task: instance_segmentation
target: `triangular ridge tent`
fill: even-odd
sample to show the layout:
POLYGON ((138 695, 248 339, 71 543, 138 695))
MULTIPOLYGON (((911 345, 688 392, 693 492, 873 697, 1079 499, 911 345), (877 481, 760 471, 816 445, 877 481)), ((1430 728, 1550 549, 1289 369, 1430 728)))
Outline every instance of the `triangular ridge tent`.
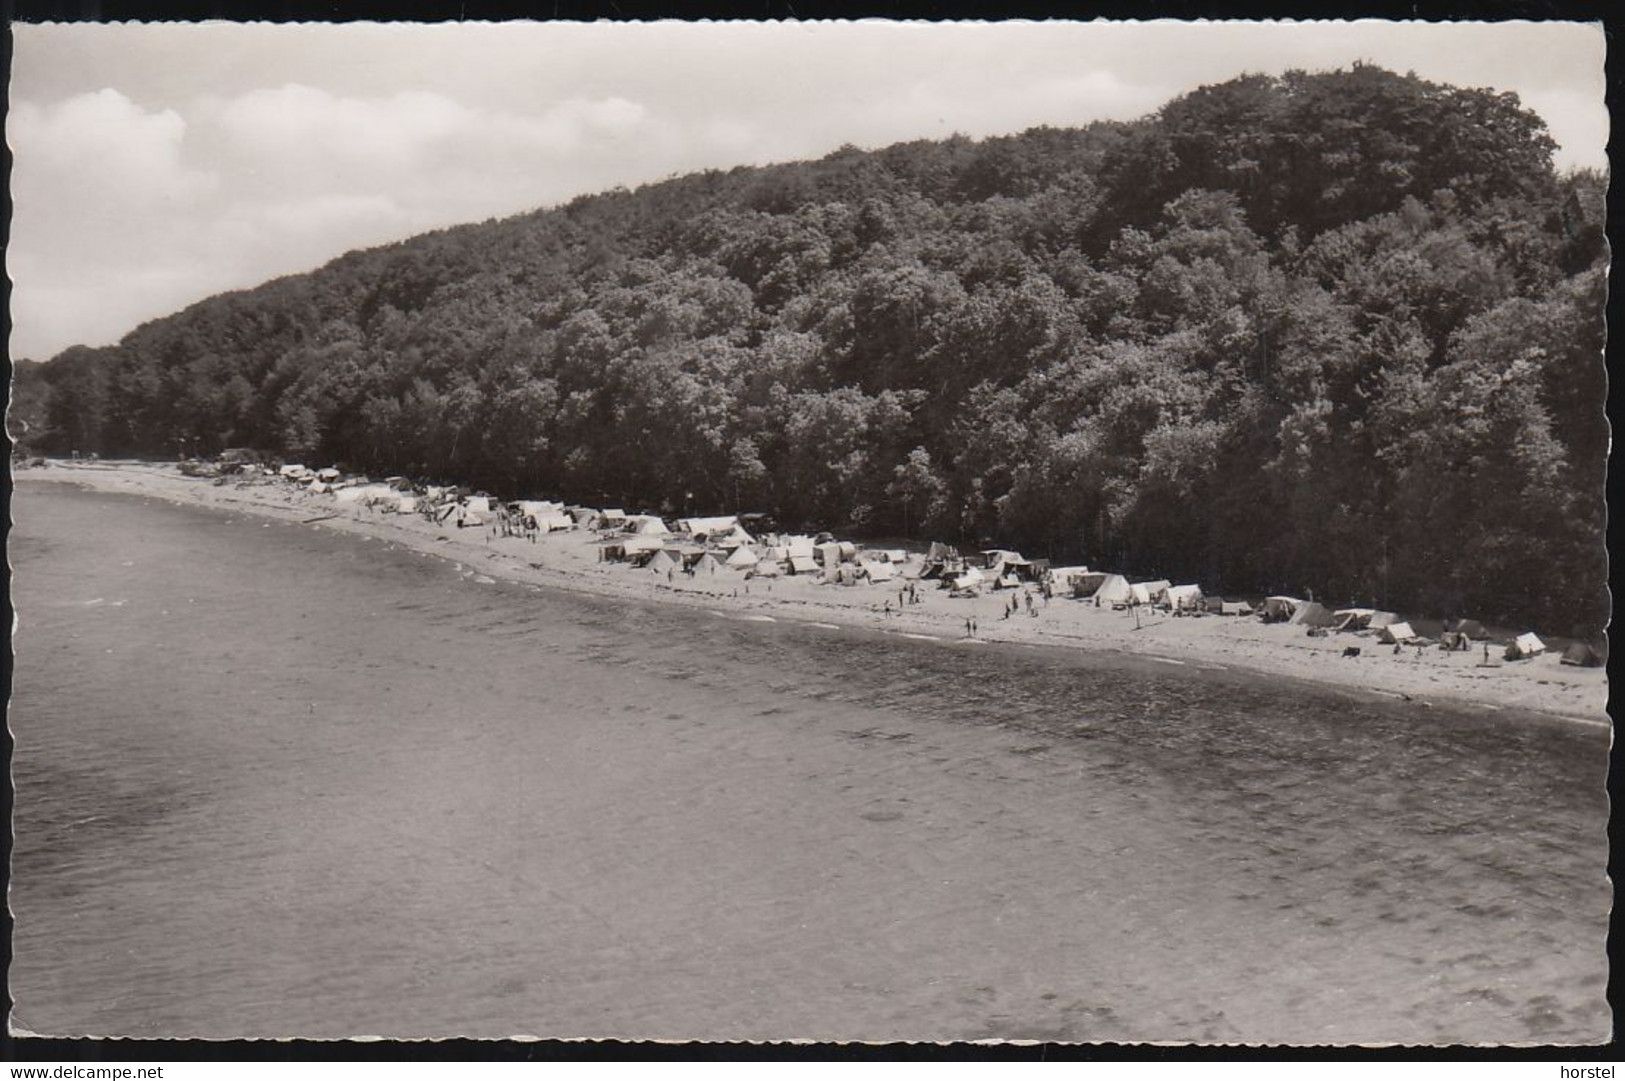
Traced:
POLYGON ((1164 599, 1175 609, 1195 610, 1200 608, 1203 595, 1199 585, 1189 584, 1168 587, 1164 592, 1164 599))
POLYGON ((749 546, 741 545, 730 553, 725 562, 727 566, 736 569, 743 569, 756 566, 760 562, 760 558, 749 546))
POLYGON ((652 551, 643 567, 658 573, 664 573, 681 569, 682 561, 681 556, 664 549, 652 551))
POLYGON ((1318 602, 1310 601, 1299 602, 1288 621, 1290 624, 1315 628, 1332 626, 1334 620, 1332 614, 1326 607, 1318 602))
POLYGON ((722 565, 711 553, 703 553, 694 562, 691 569, 696 574, 715 574, 722 565))
POLYGON ((1093 599, 1099 604, 1118 604, 1127 603, 1133 596, 1132 586, 1123 575, 1109 573, 1090 574, 1074 578, 1074 595, 1093 599), (1079 593, 1080 588, 1086 592, 1079 593))
POLYGON ((1402 621, 1387 625, 1379 630, 1378 639, 1382 644, 1399 644, 1419 637, 1407 622, 1402 621))
POLYGON ((1509 660, 1528 659, 1545 652, 1546 646, 1534 633, 1526 633, 1518 636, 1506 649, 1505 658, 1509 660))
POLYGON ((788 561, 789 565, 789 573, 797 575, 814 575, 819 573, 820 567, 816 560, 811 555, 792 555, 788 561))
POLYGON ((1588 643, 1576 641, 1567 648, 1562 655, 1560 663, 1564 665, 1584 667, 1603 667, 1604 659, 1599 651, 1588 643))

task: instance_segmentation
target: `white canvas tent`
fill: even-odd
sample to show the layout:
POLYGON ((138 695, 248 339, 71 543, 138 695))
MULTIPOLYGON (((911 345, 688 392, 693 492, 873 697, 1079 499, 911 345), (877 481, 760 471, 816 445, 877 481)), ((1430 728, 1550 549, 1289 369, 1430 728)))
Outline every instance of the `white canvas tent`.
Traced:
POLYGON ((665 536, 670 532, 661 518, 651 515, 633 515, 626 518, 624 528, 626 532, 638 535, 652 535, 665 536))
POLYGON ((1123 575, 1103 572, 1088 572, 1071 576, 1073 596, 1087 599, 1093 599, 1100 605, 1126 603, 1133 597, 1131 585, 1123 575))
POLYGON ((832 569, 841 562, 841 545, 836 542, 826 542, 814 546, 815 557, 824 568, 832 569))
POLYGON ((1348 608, 1333 611, 1333 616, 1337 627, 1341 630, 1358 630, 1367 628, 1376 610, 1368 608, 1348 608))
POLYGON ((365 504, 375 500, 392 499, 396 497, 394 490, 385 485, 375 485, 357 486, 339 489, 335 493, 336 502, 347 504, 354 503, 365 504))
POLYGON ((1196 609, 1201 606, 1202 598, 1202 591, 1198 585, 1191 584, 1187 585, 1169 586, 1164 592, 1164 598, 1174 609, 1196 609))
POLYGON ((738 516, 714 516, 677 519, 675 523, 679 532, 685 532, 697 537, 730 531, 739 525, 738 516))
POLYGON ((986 582, 986 576, 977 568, 972 567, 966 569, 961 573, 951 579, 952 589, 978 589, 986 582))
POLYGON ((789 573, 797 575, 816 575, 820 569, 819 564, 811 555, 792 555, 788 561, 789 565, 789 573))
POLYGON ((1518 636, 1507 648, 1505 655, 1508 660, 1528 659, 1543 653, 1546 648, 1543 642, 1533 633, 1525 633, 1518 636))
POLYGON ((1282 595, 1265 597, 1264 608, 1264 615, 1270 619, 1285 619, 1291 617, 1303 601, 1297 598, 1282 595))
POLYGON ((1139 604, 1148 604, 1158 600, 1171 584, 1168 580, 1154 580, 1131 584, 1131 592, 1134 603, 1139 604))
POLYGON ((682 561, 679 556, 662 548, 654 551, 643 565, 645 569, 661 574, 665 574, 681 569, 682 561))
POLYGON ((885 562, 866 560, 861 563, 861 567, 864 573, 871 582, 887 582, 893 580, 896 572, 892 564, 885 562))
POLYGON ((1314 628, 1331 626, 1334 620, 1330 611, 1326 609, 1324 605, 1313 601, 1299 602, 1288 620, 1290 624, 1314 628))
POLYGON ((756 566, 761 559, 749 546, 741 545, 733 550, 726 559, 726 566, 736 569, 743 569, 756 566))
POLYGON ((1402 621, 1389 624, 1379 631, 1378 640, 1384 644, 1399 644, 1419 637, 1407 622, 1402 621))

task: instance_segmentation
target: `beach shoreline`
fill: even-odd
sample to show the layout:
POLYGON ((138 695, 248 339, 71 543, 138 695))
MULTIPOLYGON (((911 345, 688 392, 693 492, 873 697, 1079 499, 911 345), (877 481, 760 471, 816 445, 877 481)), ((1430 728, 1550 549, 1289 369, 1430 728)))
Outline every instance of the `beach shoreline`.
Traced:
MULTIPOLYGON (((493 536, 487 527, 467 529, 336 502, 269 478, 215 480, 184 477, 174 465, 136 462, 52 462, 47 468, 14 475, 14 483, 71 483, 100 492, 134 495, 306 524, 384 541, 460 564, 464 573, 577 593, 691 606, 728 618, 860 628, 963 648, 990 642, 1119 655, 1139 661, 1299 681, 1378 700, 1411 704, 1422 714, 1433 706, 1533 713, 1598 727, 1608 727, 1606 670, 1561 666, 1558 649, 1524 662, 1499 662, 1484 667, 1481 652, 1447 653, 1436 648, 1392 650, 1369 636, 1342 633, 1312 639, 1297 625, 1265 624, 1251 617, 1135 615, 1058 597, 1030 616, 1023 612, 1004 619, 1005 593, 955 600, 933 588, 921 591, 922 604, 899 605, 895 588, 877 585, 840 586, 793 577, 748 580, 738 571, 669 576, 598 560, 597 535, 580 529, 529 539, 493 536), (1348 645, 1362 646, 1360 657, 1341 656, 1348 645), (975 638, 965 635, 966 619, 977 621, 975 638)), ((906 577, 918 572, 917 562, 904 566, 906 577)))

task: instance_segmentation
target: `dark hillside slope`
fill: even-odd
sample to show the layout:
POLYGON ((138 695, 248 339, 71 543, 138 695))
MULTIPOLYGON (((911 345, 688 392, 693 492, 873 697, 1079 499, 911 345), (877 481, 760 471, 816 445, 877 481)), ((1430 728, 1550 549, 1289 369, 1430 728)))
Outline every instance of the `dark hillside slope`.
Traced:
POLYGON ((1425 611, 1535 620, 1558 632, 1604 620, 1603 183, 1597 175, 1556 176, 1543 124, 1508 94, 1442 87, 1368 66, 1335 73, 1250 76, 1195 91, 1139 122, 837 152, 819 161, 700 174, 344 256, 316 272, 205 301, 99 350, 74 349, 29 374, 34 448, 165 455, 251 444, 303 459, 648 507, 769 510, 785 522, 1010 544, 1041 554, 1202 581, 1216 590, 1314 589, 1317 596, 1425 611))

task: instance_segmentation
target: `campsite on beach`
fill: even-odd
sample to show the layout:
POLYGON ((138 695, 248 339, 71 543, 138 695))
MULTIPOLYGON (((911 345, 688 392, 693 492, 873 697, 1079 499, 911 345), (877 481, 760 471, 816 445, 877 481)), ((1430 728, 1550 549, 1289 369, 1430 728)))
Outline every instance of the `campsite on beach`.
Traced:
POLYGON ((153 1039, 477 1040, 1112 1044, 1242 1046, 1580 1045, 1609 1039, 1609 549, 1607 38, 1596 23, 796 19, 748 21, 18 24, 8 124, 16 195, 11 399, 13 625, 13 1034, 153 1039))
POLYGON ((672 517, 542 499, 505 499, 463 488, 344 473, 335 467, 257 464, 234 452, 221 461, 166 464, 56 461, 33 475, 173 499, 287 515, 318 528, 343 528, 404 539, 485 567, 482 572, 569 589, 744 609, 806 620, 851 623, 958 643, 1012 642, 1149 655, 1164 663, 1227 667, 1308 680, 1431 705, 1433 700, 1465 702, 1491 709, 1526 709, 1606 724, 1604 655, 1595 645, 1523 628, 1489 627, 1467 616, 1445 621, 1291 596, 1214 596, 1195 583, 1136 581, 1104 569, 1058 564, 997 547, 963 553, 942 542, 865 544, 822 533, 784 533, 762 514, 672 517))

